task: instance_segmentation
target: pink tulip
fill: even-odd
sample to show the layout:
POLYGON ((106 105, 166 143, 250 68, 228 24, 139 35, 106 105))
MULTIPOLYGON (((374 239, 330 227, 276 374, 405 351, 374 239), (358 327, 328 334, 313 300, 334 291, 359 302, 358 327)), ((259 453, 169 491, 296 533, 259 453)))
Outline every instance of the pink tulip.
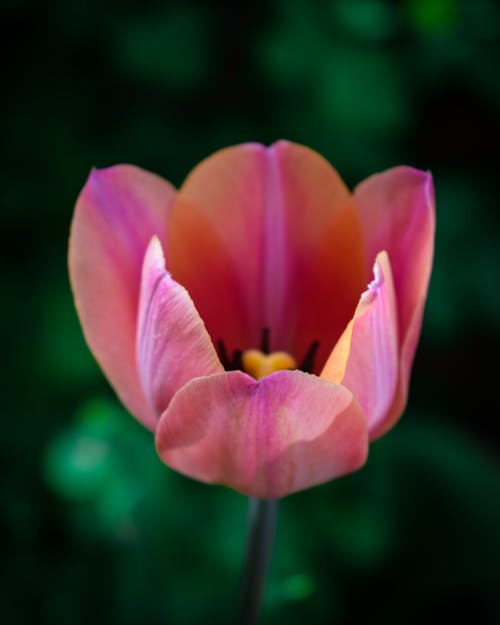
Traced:
POLYGON ((126 164, 92 172, 79 197, 72 225, 69 256, 70 274, 76 305, 88 345, 124 404, 145 426, 155 431, 158 454, 169 467, 198 480, 225 485, 251 496, 274 499, 351 472, 365 464, 369 442, 385 433, 400 417, 407 399, 411 366, 418 341, 432 261, 434 226, 433 189, 431 175, 408 167, 397 167, 366 179, 351 195, 334 169, 313 150, 282 140, 269 148, 253 143, 220 150, 196 167, 178 191, 160 177, 126 164))

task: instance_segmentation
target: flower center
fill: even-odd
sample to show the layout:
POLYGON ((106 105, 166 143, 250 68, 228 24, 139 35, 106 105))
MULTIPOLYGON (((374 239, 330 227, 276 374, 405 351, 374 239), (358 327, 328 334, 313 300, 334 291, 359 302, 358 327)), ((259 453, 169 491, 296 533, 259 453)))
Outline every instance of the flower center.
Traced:
POLYGON ((280 370, 290 370, 297 369, 309 373, 313 372, 314 364, 314 359, 319 346, 319 341, 313 341, 300 363, 289 353, 285 351, 270 352, 269 343, 269 328, 264 328, 262 334, 260 349, 251 349, 243 351, 239 349, 235 349, 232 353, 227 351, 224 340, 220 339, 217 342, 218 353, 222 363, 226 371, 239 370, 244 371, 258 380, 270 374, 280 370))
POLYGON ((254 378, 258 380, 279 370, 291 370, 297 368, 297 362, 288 352, 282 351, 273 352, 268 355, 257 349, 251 349, 243 352, 242 357, 242 362, 243 370, 254 378))

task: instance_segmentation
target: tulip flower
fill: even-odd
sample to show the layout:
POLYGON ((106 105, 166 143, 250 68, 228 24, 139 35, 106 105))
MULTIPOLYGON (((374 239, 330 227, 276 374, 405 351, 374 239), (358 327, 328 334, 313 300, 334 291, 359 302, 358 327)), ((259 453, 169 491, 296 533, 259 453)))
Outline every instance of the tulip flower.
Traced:
POLYGON ((433 182, 429 173, 401 166, 370 177, 350 192, 332 167, 312 149, 281 140, 268 148, 254 143, 225 148, 206 159, 193 170, 178 191, 160 177, 128 164, 92 171, 78 199, 71 230, 69 257, 70 276, 78 313, 88 345, 123 403, 155 435, 158 453, 166 465, 203 482, 223 484, 252 497, 272 500, 357 470, 366 460, 369 443, 387 432, 398 420, 406 404, 412 363, 418 341, 432 262, 434 230, 433 182))

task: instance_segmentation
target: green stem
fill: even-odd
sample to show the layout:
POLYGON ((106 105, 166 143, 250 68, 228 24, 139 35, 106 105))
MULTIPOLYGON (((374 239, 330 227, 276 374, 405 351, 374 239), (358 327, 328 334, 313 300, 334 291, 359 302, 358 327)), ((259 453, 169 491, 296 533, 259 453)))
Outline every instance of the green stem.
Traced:
POLYGON ((256 625, 265 587, 265 581, 271 555, 274 539, 278 506, 278 500, 266 500, 254 498, 249 498, 249 518, 248 533, 242 589, 242 593, 238 625, 256 625))

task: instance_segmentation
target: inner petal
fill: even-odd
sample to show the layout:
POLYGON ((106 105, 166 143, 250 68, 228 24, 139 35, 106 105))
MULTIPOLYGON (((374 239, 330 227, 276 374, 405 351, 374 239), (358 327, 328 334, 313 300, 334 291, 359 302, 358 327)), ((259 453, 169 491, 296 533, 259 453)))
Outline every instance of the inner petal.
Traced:
POLYGON ((166 257, 167 266, 174 279, 186 287, 215 344, 222 341, 228 354, 258 345, 263 325, 260 321, 259 248, 263 235, 261 218, 264 192, 261 162, 262 146, 247 145, 220 151, 204 161, 189 175, 176 199, 169 224, 166 257))
POLYGON ((290 280, 286 309, 287 349, 300 358, 307 353, 311 345, 319 341, 312 371, 316 373, 321 370, 331 350, 354 313, 360 295, 367 281, 364 243, 360 224, 351 195, 337 173, 326 160, 308 148, 280 142, 271 148, 279 162, 282 196, 282 201, 287 213, 287 237, 289 253, 288 268, 290 280))
POLYGON ((320 371, 333 346, 351 317, 367 279, 364 247, 359 222, 350 194, 333 168, 320 156, 307 148, 282 141, 268 148, 255 144, 248 144, 222 150, 201 163, 190 175, 180 190, 172 210, 167 247, 167 265, 174 278, 187 288, 214 342, 223 339, 228 351, 253 349, 259 346, 262 327, 270 329, 270 351, 284 350, 300 361, 313 342, 320 341, 314 371, 320 371))

